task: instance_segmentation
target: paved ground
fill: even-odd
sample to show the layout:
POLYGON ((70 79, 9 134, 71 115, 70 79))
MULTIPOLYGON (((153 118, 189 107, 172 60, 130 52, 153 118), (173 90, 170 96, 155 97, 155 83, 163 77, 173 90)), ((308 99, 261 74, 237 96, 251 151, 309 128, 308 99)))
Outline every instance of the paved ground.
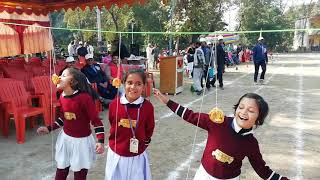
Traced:
MULTIPOLYGON (((247 92, 255 92, 263 96, 270 105, 271 110, 265 124, 254 132, 259 142, 263 156, 268 165, 274 170, 293 179, 299 179, 316 180, 320 179, 320 158, 319 140, 320 136, 320 113, 319 109, 320 97, 320 54, 296 54, 292 55, 276 55, 273 63, 269 63, 266 76, 267 84, 262 86, 253 86, 253 66, 240 65, 238 69, 228 67, 224 75, 225 85, 225 91, 212 89, 203 96, 194 95, 189 91, 191 80, 185 79, 185 89, 182 93, 171 98, 182 104, 191 108, 196 111, 208 112, 217 104, 227 114, 232 114, 232 108, 241 95, 247 92)), ((162 105, 153 98, 150 99, 156 110, 156 128, 153 136, 153 140, 148 150, 154 180, 192 179, 199 164, 206 140, 206 132, 196 128, 183 121, 177 116, 171 113, 169 109, 162 105)), ((25 180, 40 180, 53 179, 55 170, 55 163, 53 159, 54 148, 57 132, 44 136, 36 136, 35 129, 27 129, 26 144, 19 145, 15 143, 14 125, 12 123, 9 139, 0 137, 0 179, 25 180)), ((88 180, 103 180, 106 157, 105 154, 99 156, 95 166, 89 171, 88 180)), ((242 179, 255 180, 259 178, 246 159, 242 169, 242 179)), ((107 119, 104 118, 106 129, 108 133, 107 119)), ((160 77, 158 72, 154 72, 156 78, 160 77)), ((106 117, 106 111, 100 115, 106 117)), ((69 179, 73 179, 71 172, 69 179)))

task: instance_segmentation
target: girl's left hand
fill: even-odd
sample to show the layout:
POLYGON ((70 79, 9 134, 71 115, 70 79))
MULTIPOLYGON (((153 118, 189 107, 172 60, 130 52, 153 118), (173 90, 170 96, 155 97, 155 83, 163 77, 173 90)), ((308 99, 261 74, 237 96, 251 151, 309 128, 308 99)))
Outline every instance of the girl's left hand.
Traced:
POLYGON ((104 152, 104 144, 100 143, 96 143, 96 147, 95 150, 96 148, 96 153, 99 154, 105 153, 104 152))
POLYGON ((161 102, 164 104, 167 104, 169 100, 169 98, 161 93, 160 90, 159 90, 155 88, 153 88, 153 92, 155 97, 161 102))

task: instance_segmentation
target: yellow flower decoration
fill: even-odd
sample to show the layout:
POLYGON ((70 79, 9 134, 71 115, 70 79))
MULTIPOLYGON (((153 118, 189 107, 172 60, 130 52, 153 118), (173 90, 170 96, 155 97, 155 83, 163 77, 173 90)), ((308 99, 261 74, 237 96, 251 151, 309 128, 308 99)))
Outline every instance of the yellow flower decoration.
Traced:
POLYGON ((55 74, 53 74, 52 77, 52 81, 55 85, 59 84, 60 80, 59 76, 55 74))
POLYGON ((208 113, 209 115, 210 120, 216 123, 220 123, 219 124, 224 122, 224 114, 222 110, 216 107, 214 108, 208 113))
POLYGON ((114 78, 112 82, 112 85, 117 88, 119 88, 121 84, 121 80, 118 78, 114 78))

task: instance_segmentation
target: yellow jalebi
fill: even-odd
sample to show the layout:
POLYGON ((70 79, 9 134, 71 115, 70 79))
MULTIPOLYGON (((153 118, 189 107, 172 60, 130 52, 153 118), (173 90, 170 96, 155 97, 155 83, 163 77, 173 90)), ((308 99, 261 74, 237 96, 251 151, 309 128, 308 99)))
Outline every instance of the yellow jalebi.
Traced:
POLYGON ((210 120, 211 120, 216 123, 223 123, 224 121, 224 114, 222 110, 216 107, 212 109, 208 114, 209 114, 210 120))
POLYGON ((119 88, 121 85, 121 80, 118 78, 114 78, 112 82, 112 84, 114 87, 119 88))
POLYGON ((52 77, 52 81, 55 85, 59 84, 60 80, 59 76, 55 74, 53 74, 52 77))

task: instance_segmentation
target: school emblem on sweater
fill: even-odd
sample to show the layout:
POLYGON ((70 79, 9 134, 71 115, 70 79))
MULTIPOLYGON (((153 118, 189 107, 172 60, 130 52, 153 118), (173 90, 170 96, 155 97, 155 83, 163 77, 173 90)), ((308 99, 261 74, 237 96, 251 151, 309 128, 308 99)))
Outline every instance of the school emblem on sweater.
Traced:
POLYGON ((74 113, 69 112, 65 112, 64 114, 64 118, 67 120, 77 119, 76 116, 76 114, 74 113))
MULTIPOLYGON (((121 119, 118 126, 121 126, 125 128, 130 128, 130 120, 128 119, 121 119)), ((136 120, 131 120, 133 128, 137 127, 136 126, 136 120)))
POLYGON ((64 116, 66 120, 70 120, 74 119, 75 121, 76 117, 75 113, 67 112, 66 113, 65 111, 64 116))
POLYGON ((216 150, 212 152, 212 156, 216 157, 214 158, 223 163, 224 163, 228 162, 226 163, 231 164, 233 162, 234 158, 221 151, 218 149, 216 149, 216 150))

